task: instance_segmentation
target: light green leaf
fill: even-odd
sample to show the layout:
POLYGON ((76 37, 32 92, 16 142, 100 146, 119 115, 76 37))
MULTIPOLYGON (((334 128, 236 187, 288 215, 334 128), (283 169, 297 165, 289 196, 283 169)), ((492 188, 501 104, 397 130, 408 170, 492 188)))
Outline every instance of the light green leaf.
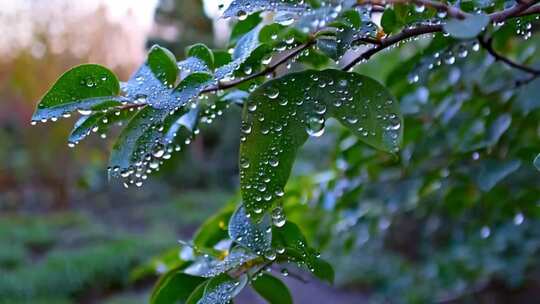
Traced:
POLYGON ((259 255, 265 254, 270 251, 272 238, 270 217, 266 214, 261 221, 257 223, 255 222, 247 216, 246 210, 242 204, 235 212, 230 219, 229 224, 229 234, 230 238, 240 245, 253 251, 259 255))
POLYGON ((326 118, 334 117, 347 127, 364 142, 378 149, 393 153, 397 152, 401 142, 403 121, 397 101, 381 84, 371 78, 354 73, 348 73, 336 70, 306 71, 289 75, 266 83, 252 93, 244 109, 240 155, 241 192, 246 209, 250 215, 256 218, 271 207, 274 201, 280 198, 292 168, 296 153, 310 135, 316 137, 323 135, 326 118))
POLYGON ((200 277, 193 276, 183 273, 178 270, 173 270, 162 276, 153 289, 150 301, 151 304, 174 304, 185 303, 190 295, 205 279, 200 277))
POLYGON ((122 97, 118 96, 120 89, 119 81, 115 75, 108 69, 99 65, 91 64, 85 64, 73 68, 62 75, 40 101, 32 118, 33 121, 37 121, 51 119, 56 119, 62 116, 78 110, 86 112, 90 110, 101 110, 120 105, 120 102, 125 101, 122 97))
POLYGON ((463 19, 452 19, 447 22, 443 26, 444 31, 456 38, 461 39, 469 39, 474 38, 483 31, 485 27, 489 24, 490 20, 489 16, 482 14, 476 14, 474 15, 470 15, 463 19))
POLYGON ((251 285, 257 292, 260 295, 270 304, 292 304, 293 300, 290 292, 288 288, 282 281, 275 277, 268 274, 264 274, 257 277, 252 280, 251 285))

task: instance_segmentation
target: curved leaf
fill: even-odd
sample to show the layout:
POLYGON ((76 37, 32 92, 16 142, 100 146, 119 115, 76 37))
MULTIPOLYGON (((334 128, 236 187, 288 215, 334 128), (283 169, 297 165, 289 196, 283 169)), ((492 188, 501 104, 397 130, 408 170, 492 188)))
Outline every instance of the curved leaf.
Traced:
POLYGON ((205 62, 208 67, 213 67, 214 65, 214 56, 212 51, 205 45, 201 43, 198 43, 188 47, 187 54, 188 57, 195 57, 200 59, 205 62))
POLYGON ((540 154, 538 154, 533 163, 536 168, 540 171, 540 154))
POLYGON ((195 234, 193 238, 193 242, 195 246, 202 248, 211 248, 221 240, 226 238, 228 235, 227 229, 229 220, 235 210, 231 207, 233 206, 228 206, 217 214, 211 217, 204 222, 199 228, 195 234))
POLYGON ((109 111, 105 113, 101 112, 97 112, 87 116, 83 116, 76 122, 72 131, 68 139, 69 142, 73 144, 77 144, 89 135, 90 133, 95 132, 100 134, 105 135, 111 125, 115 123, 119 124, 123 121, 127 120, 134 115, 135 111, 125 110, 116 110, 112 111, 109 111))
POLYGON ((260 295, 271 304, 292 304, 293 302, 291 294, 288 288, 282 281, 275 277, 268 274, 264 274, 259 276, 252 280, 251 285, 257 292, 260 295))
POLYGON ((306 71, 289 75, 266 83, 252 93, 245 107, 242 129, 243 134, 240 150, 240 162, 241 192, 246 209, 250 215, 257 217, 272 206, 273 202, 281 197, 290 173, 297 151, 307 139, 309 135, 316 137, 323 133, 326 118, 334 117, 347 127, 364 142, 383 151, 396 152, 401 144, 403 121, 398 104, 390 93, 380 84, 371 78, 354 73, 348 73, 336 70, 306 71))
POLYGON ((451 19, 445 24, 443 26, 444 31, 456 38, 461 39, 470 39, 475 37, 483 31, 485 27, 489 24, 490 20, 489 16, 482 14, 476 14, 474 15, 470 15, 463 19, 451 19))
POLYGON ((209 280, 209 281, 205 288, 203 296, 198 300, 197 304, 228 304, 245 286, 247 282, 246 276, 242 276, 238 281, 233 279, 226 275, 220 275, 222 276, 215 277, 209 280))
POLYGON ((62 75, 40 101, 35 112, 32 117, 32 121, 54 119, 80 109, 86 111, 90 110, 103 109, 119 105, 124 100, 118 96, 120 89, 119 82, 115 74, 103 66, 92 64, 85 64, 73 68, 62 75))
POLYGON ((174 270, 162 276, 155 286, 152 292, 150 303, 155 304, 174 304, 185 303, 190 295, 205 279, 203 278, 189 275, 177 270, 174 270))

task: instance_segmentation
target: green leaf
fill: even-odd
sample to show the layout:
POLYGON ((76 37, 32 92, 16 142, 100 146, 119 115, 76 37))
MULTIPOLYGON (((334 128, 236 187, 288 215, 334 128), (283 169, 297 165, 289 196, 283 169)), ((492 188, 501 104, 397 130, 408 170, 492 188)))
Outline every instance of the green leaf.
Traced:
POLYGON ((261 255, 269 252, 271 248, 271 242, 272 238, 270 217, 266 214, 259 223, 255 223, 251 218, 247 216, 246 209, 241 204, 232 216, 229 222, 229 234, 230 238, 240 245, 253 251, 259 255, 261 255))
POLYGON ((463 19, 452 19, 447 22, 443 26, 444 31, 456 38, 461 39, 469 39, 474 38, 483 31, 485 27, 489 24, 490 20, 489 16, 482 14, 476 14, 474 15, 470 15, 463 19))
POLYGON ((214 55, 212 51, 205 45, 201 43, 198 43, 188 47, 187 54, 188 57, 195 57, 200 59, 205 62, 207 66, 211 68, 214 67, 214 55))
POLYGON ((250 15, 244 20, 238 21, 233 27, 231 31, 231 35, 229 40, 231 44, 236 42, 237 40, 260 24, 262 20, 259 13, 255 13, 250 15))
POLYGON ((245 286, 247 282, 247 277, 243 276, 238 280, 233 279, 226 275, 223 275, 210 279, 204 290, 204 294, 196 304, 228 304, 245 286))
POLYGON ((517 97, 516 104, 521 111, 525 114, 537 109, 540 108, 540 98, 538 98, 538 89, 540 86, 540 78, 537 79, 521 87, 518 92, 517 97))
POLYGON ((308 245, 305 237, 297 225, 289 221, 288 221, 281 227, 273 227, 273 234, 272 245, 278 253, 283 250, 282 256, 283 254, 284 259, 280 257, 278 260, 293 261, 306 268, 312 272, 315 276, 324 281, 331 283, 334 281, 334 272, 332 266, 327 262, 321 259, 316 251, 308 245))
POLYGON ((251 285, 257 292, 260 295, 270 304, 292 304, 293 300, 290 292, 288 288, 282 281, 275 277, 268 274, 264 274, 257 277, 252 280, 251 285))
MULTIPOLYGON (((208 73, 193 69, 193 65, 189 68, 191 73, 184 78, 176 88, 175 87, 179 71, 177 63, 167 50, 158 46, 153 46, 149 53, 147 63, 141 66, 137 72, 131 77, 126 86, 127 95, 133 102, 137 103, 141 101, 157 109, 162 109, 170 111, 176 110, 193 100, 207 86, 212 83, 212 76, 208 73)), ((179 64, 185 64, 189 61, 184 61, 179 64)), ((189 63, 193 64, 193 60, 189 63)))
POLYGON ((124 99, 118 95, 120 91, 120 86, 117 77, 108 69, 99 65, 91 64, 85 64, 73 68, 62 75, 40 101, 32 118, 33 121, 52 119, 56 119, 62 116, 78 110, 86 112, 90 110, 105 109, 119 105, 124 99))
POLYGON ((535 158, 533 163, 536 168, 540 171, 540 154, 538 154, 536 158, 535 158))
POLYGON ((398 21, 398 18, 394 10, 390 8, 389 8, 384 11, 384 12, 381 19, 381 25, 383 28, 384 32, 388 34, 392 33, 396 31, 400 28, 400 25, 398 21))
POLYGON ((306 11, 308 7, 304 5, 302 0, 233 0, 229 6, 223 14, 223 18, 237 17, 240 19, 246 18, 248 14, 259 11, 267 11, 288 12, 301 13, 306 11))
POLYGON ((135 112, 127 110, 112 110, 104 113, 100 111, 89 115, 83 116, 76 122, 72 131, 67 141, 73 144, 77 144, 93 132, 105 135, 111 125, 116 123, 118 124, 131 118, 135 112))
POLYGON ((348 73, 336 70, 324 71, 307 71, 291 74, 264 84, 252 93, 245 107, 242 128, 243 133, 240 150, 241 193, 247 212, 255 218, 270 208, 274 202, 282 195, 284 187, 289 177, 296 153, 310 135, 315 138, 323 134, 326 118, 334 117, 347 127, 364 142, 376 148, 393 153, 397 151, 401 142, 403 121, 397 101, 383 86, 371 78, 354 73, 348 73))
POLYGON ((232 215, 234 211, 234 206, 227 206, 218 213, 205 221, 199 228, 195 234, 193 238, 193 242, 195 246, 202 248, 211 248, 215 245, 220 241, 224 239, 228 236, 228 230, 227 230, 229 219, 232 215))
POLYGON ((150 303, 155 304, 172 304, 185 303, 190 295, 205 279, 200 277, 193 276, 183 273, 178 270, 173 270, 162 276, 155 286, 152 292, 150 303))
POLYGON ((203 297, 207 286, 210 281, 211 280, 208 280, 203 282, 195 288, 186 301, 185 304, 199 304, 199 302, 203 297))
POLYGON ((487 192, 491 190, 494 187, 501 181, 509 175, 519 169, 521 165, 521 161, 517 160, 502 161, 496 160, 486 160, 481 163, 479 168, 476 169, 478 173, 475 176, 477 184, 482 191, 487 192))
POLYGON ((240 247, 234 247, 224 259, 217 259, 209 256, 201 258, 185 269, 185 273, 202 277, 214 277, 238 268, 258 258, 258 256, 252 253, 248 252, 244 249, 240 247))

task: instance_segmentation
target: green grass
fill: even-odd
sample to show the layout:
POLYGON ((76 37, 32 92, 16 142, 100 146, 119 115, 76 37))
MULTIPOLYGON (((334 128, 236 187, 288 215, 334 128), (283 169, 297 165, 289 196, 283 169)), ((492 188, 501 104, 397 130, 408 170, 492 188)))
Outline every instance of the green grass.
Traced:
POLYGON ((129 278, 131 271, 152 257, 167 249, 175 246, 179 235, 190 231, 210 214, 226 202, 229 195, 222 192, 188 192, 166 203, 152 204, 134 204, 124 212, 130 223, 134 217, 141 223, 135 231, 129 225, 116 222, 108 223, 101 218, 91 216, 88 212, 68 212, 40 215, 19 215, 13 214, 0 216, 0 304, 34 303, 43 304, 77 303, 77 299, 89 297, 99 297, 99 302, 110 304, 133 303, 147 303, 147 290, 133 290, 129 278), (113 294, 102 299, 103 295, 113 294))

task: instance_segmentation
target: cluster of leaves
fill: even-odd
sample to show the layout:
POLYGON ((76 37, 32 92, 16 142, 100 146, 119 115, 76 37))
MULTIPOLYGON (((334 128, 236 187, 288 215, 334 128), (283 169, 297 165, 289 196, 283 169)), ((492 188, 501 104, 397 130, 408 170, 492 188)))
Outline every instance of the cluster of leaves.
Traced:
MULTIPOLYGON (((183 244, 180 258, 175 254, 163 257, 169 270, 159 281, 152 296, 152 303, 229 303, 248 283, 269 303, 291 303, 291 297, 284 284, 266 272, 273 265, 295 265, 308 270, 322 280, 333 282, 333 270, 308 243, 300 228, 284 216, 299 205, 294 195, 285 189, 298 151, 308 138, 321 136, 333 117, 347 129, 337 151, 336 170, 323 185, 324 209, 331 209, 333 218, 318 226, 353 239, 370 203, 392 201, 377 208, 377 225, 385 232, 390 225, 389 217, 395 213, 405 217, 412 210, 427 215, 433 206, 418 208, 422 198, 452 208, 484 201, 484 195, 469 195, 467 181, 462 175, 472 176, 485 195, 501 195, 491 192, 500 181, 523 166, 524 151, 513 151, 514 159, 508 159, 512 137, 505 147, 495 148, 515 118, 508 113, 506 101, 520 94, 524 117, 537 107, 535 84, 540 72, 504 58, 504 62, 531 77, 519 79, 519 91, 502 85, 481 86, 477 79, 490 77, 486 61, 477 60, 458 68, 454 66, 457 57, 465 58, 482 44, 493 56, 497 54, 493 48, 515 38, 516 29, 527 38, 530 34, 536 1, 525 1, 509 6, 497 1, 485 6, 465 3, 458 7, 430 1, 390 1, 387 7, 380 3, 351 1, 235 0, 224 12, 224 16, 238 18, 232 30, 229 51, 212 50, 200 43, 186 49, 186 58, 179 62, 168 49, 157 46, 151 47, 147 60, 126 83, 121 83, 111 71, 99 65, 81 65, 65 73, 42 99, 33 117, 34 121, 56 120, 77 111, 81 114, 69 138, 70 145, 76 144, 93 132, 105 135, 110 125, 126 123, 112 150, 109 173, 124 179, 124 186, 141 186, 146 178, 198 134, 200 125, 213 122, 230 104, 243 106, 239 163, 241 203, 238 207, 226 207, 202 226, 191 242, 183 244), (399 63, 385 80, 390 90, 373 78, 348 70, 380 51, 416 37, 434 33, 428 46, 419 46, 413 56, 399 63), (464 158, 471 151, 484 151, 491 159, 468 168, 464 158), (503 98, 496 111, 485 107, 483 100, 492 95, 503 98), (440 177, 448 178, 450 169, 456 170, 456 180, 443 192, 440 177), (281 77, 274 77, 285 64, 291 70, 293 62, 295 71, 281 77), (381 27, 372 21, 382 11, 381 27), (404 133, 404 112, 407 116, 408 131, 404 133), (441 102, 426 106, 428 98, 441 102), (384 219, 382 210, 392 213, 384 219), (444 62, 449 67, 435 69, 444 62), (491 113, 506 113, 494 118, 491 113), (479 100, 469 104, 465 102, 474 98, 479 100), (392 187, 407 188, 393 191, 392 187)), ((535 201, 535 195, 515 194, 522 204, 535 201)), ((519 138, 534 136, 528 128, 519 138)), ((308 191, 318 191, 320 184, 309 186, 308 191)))

